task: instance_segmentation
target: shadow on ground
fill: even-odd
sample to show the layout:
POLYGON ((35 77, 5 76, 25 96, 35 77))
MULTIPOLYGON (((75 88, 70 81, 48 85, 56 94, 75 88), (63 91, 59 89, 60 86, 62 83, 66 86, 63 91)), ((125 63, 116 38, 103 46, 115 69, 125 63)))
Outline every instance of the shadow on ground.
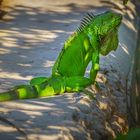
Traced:
MULTIPOLYGON (((3 18, 0 23, 0 38, 1 36, 0 44, 1 48, 0 49, 0 69, 1 73, 0 75, 0 79, 1 88, 7 85, 11 87, 14 82, 14 85, 18 84, 25 83, 33 77, 38 76, 49 76, 51 73, 51 69, 62 47, 64 42, 74 30, 78 27, 80 20, 87 11, 92 9, 96 13, 103 11, 112 7, 115 9, 122 10, 122 7, 114 3, 108 1, 102 0, 100 6, 87 5, 89 4, 82 5, 74 3, 70 3, 65 5, 58 4, 53 8, 60 9, 67 9, 60 11, 51 10, 46 8, 45 10, 40 7, 32 8, 34 7, 28 6, 16 5, 13 7, 7 7, 11 10, 3 18)), ((134 16, 134 12, 128 7, 126 7, 132 14, 134 16)), ((128 17, 131 14, 127 14, 128 17)))
MULTIPOLYGON (((0 78, 0 89, 6 89, 14 85, 18 84, 25 83, 33 77, 38 76, 49 76, 51 73, 51 67, 53 66, 54 62, 62 48, 64 42, 73 31, 79 26, 80 20, 87 11, 92 9, 96 13, 103 11, 112 7, 115 9, 122 11, 122 8, 126 17, 131 21, 136 15, 133 10, 128 7, 123 7, 115 3, 109 1, 101 0, 100 2, 100 6, 92 6, 95 4, 86 4, 82 5, 74 3, 63 5, 58 5, 54 7, 57 9, 65 9, 67 10, 58 11, 47 9, 45 10, 40 7, 35 8, 28 6, 17 5, 13 7, 7 7, 11 10, 3 18, 0 22, 0 78)), ((31 138, 39 139, 38 134, 42 138, 47 135, 51 137, 59 137, 57 132, 61 132, 61 137, 70 130, 69 137, 79 136, 80 140, 85 140, 85 136, 81 138, 81 132, 85 133, 84 132, 84 128, 80 128, 80 125, 74 123, 72 119, 71 115, 74 109, 73 106, 74 101, 71 101, 68 97, 62 98, 59 96, 52 99, 54 100, 49 99, 29 100, 17 102, 9 102, 0 105, 1 116, 11 121, 18 127, 25 130, 25 133, 29 133, 31 138), (61 127, 63 129, 60 131, 61 127), (50 121, 48 118, 49 115, 50 121), (66 118, 63 116, 67 116, 66 118), (70 115, 63 115, 68 114, 70 115)), ((11 140, 11 137, 18 139, 24 137, 21 133, 17 133, 16 129, 10 129, 8 123, 6 126, 4 122, 0 125, 4 125, 6 131, 0 132, 0 136, 3 137, 7 136, 11 140)), ((125 27, 133 31, 134 30, 129 22, 124 22, 125 27)), ((130 51, 127 47, 123 52, 128 56, 130 51)))
MULTIPOLYGON (((1 103, 0 108, 7 108, 1 116, 7 119, 23 131, 21 132, 17 131, 16 129, 11 131, 9 127, 13 127, 10 124, 8 127, 7 123, 4 124, 5 128, 1 129, 0 136, 2 138, 7 138, 8 135, 11 139, 18 139, 23 138, 26 136, 24 134, 28 135, 30 137, 28 138, 37 139, 38 136, 40 140, 42 138, 46 136, 48 137, 46 138, 52 137, 59 138, 59 133, 62 138, 64 134, 69 132, 66 130, 70 131, 69 135, 75 135, 80 137, 81 133, 79 125, 79 131, 78 128, 74 123, 72 119, 73 117, 71 116, 74 108, 72 108, 74 103, 72 100, 65 96, 64 99, 60 96, 58 96, 53 98, 53 100, 49 99, 30 100, 15 102, 10 102, 6 104, 2 104, 1 103), (7 113, 6 110, 10 110, 7 113), (65 128, 63 127, 67 127, 67 129, 65 128)), ((2 123, 1 126, 3 126, 2 123)))

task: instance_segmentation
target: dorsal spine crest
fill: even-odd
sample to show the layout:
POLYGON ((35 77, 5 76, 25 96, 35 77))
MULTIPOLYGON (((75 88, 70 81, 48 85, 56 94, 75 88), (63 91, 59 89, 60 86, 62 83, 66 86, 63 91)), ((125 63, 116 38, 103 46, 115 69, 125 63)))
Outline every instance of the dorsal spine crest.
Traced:
POLYGON ((92 13, 94 12, 88 12, 85 17, 81 20, 81 24, 80 25, 76 31, 78 33, 82 31, 95 17, 96 16, 92 13))

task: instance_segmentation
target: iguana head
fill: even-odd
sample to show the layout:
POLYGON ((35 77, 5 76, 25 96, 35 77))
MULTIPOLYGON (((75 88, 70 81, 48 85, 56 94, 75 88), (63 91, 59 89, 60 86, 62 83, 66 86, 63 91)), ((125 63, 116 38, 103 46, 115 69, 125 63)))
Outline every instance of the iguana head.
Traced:
POLYGON ((95 16, 92 12, 87 14, 82 20, 80 25, 78 29, 77 28, 76 33, 80 33, 86 29, 87 29, 86 31, 91 34, 91 38, 92 36, 92 35, 97 37, 97 41, 99 42, 100 46, 100 52, 102 55, 106 55, 111 51, 116 49, 118 45, 118 28, 121 23, 122 17, 123 16, 119 14, 111 11, 108 11, 101 14, 95 16))
POLYGON ((100 53, 103 55, 107 55, 110 51, 115 50, 116 50, 116 49, 118 45, 118 28, 121 23, 122 17, 123 16, 117 13, 115 13, 111 11, 108 11, 95 17, 94 22, 94 27, 93 25, 94 30, 96 33, 100 42, 100 53))
POLYGON ((95 29, 93 30, 97 30, 98 35, 103 35, 103 36, 105 35, 112 30, 118 28, 121 23, 122 17, 123 16, 119 14, 111 11, 106 11, 108 12, 105 12, 101 14, 96 16, 94 20, 94 25, 95 29))

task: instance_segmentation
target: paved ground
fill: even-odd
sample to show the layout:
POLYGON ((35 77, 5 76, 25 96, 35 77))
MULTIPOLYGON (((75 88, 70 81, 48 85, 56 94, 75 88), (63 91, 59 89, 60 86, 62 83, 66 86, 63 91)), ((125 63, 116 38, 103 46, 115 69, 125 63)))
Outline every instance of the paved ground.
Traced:
MULTIPOLYGON (((97 140, 105 135, 114 137, 116 129, 123 131, 124 125, 128 125, 125 121, 126 106, 119 101, 123 100, 125 94, 122 96, 126 87, 124 85, 131 69, 130 67, 133 62, 133 56, 135 49, 136 32, 135 23, 135 18, 136 14, 134 9, 134 5, 130 4, 132 8, 124 8, 121 4, 110 1, 102 1, 85 0, 76 2, 73 0, 64 0, 60 2, 59 0, 34 0, 33 2, 28 0, 21 1, 17 0, 5 0, 4 4, 5 8, 4 10, 8 12, 0 23, 0 91, 4 91, 7 90, 15 85, 26 83, 32 78, 38 76, 49 76, 51 73, 51 68, 56 58, 63 46, 64 42, 73 31, 78 27, 80 20, 88 10, 92 9, 94 13, 102 12, 106 9, 113 7, 121 12, 125 15, 120 31, 120 46, 117 51, 104 58, 101 58, 101 71, 112 71, 113 77, 109 79, 114 92, 119 93, 115 96, 116 102, 120 104, 120 108, 124 108, 121 113, 125 116, 122 117, 118 115, 118 124, 111 126, 108 123, 102 122, 103 118, 107 118, 112 115, 109 113, 117 106, 112 102, 111 103, 107 97, 108 90, 98 97, 99 101, 97 108, 97 104, 92 105, 88 99, 82 95, 77 95, 69 94, 48 99, 42 99, 6 102, 0 104, 0 110, 1 116, 7 119, 19 128, 20 130, 5 122, 4 121, 0 122, 0 138, 5 139, 25 139, 26 135, 30 139, 50 139, 48 140, 72 139, 89 140, 94 136, 97 140), (92 124, 86 121, 91 119, 92 124), (84 114, 78 112, 80 109, 84 114), (91 111, 91 107, 96 109, 91 111), (96 120, 96 122, 92 122, 92 120, 96 120), (115 73, 116 70, 119 74, 115 73), (115 84, 119 81, 118 85, 115 84), (82 103, 83 105, 82 109, 81 109, 82 103), (106 110, 112 110, 109 112, 106 110)), ((99 76, 99 78, 100 82, 105 80, 99 76)), ((103 88, 105 92, 104 86, 103 88)))
MULTIPOLYGON (((87 11, 92 9, 95 13, 104 11, 105 9, 109 9, 110 6, 114 6, 116 9, 123 8, 121 5, 106 1, 98 1, 100 2, 89 0, 91 1, 83 1, 75 2, 71 0, 67 1, 61 1, 61 3, 56 0, 54 4, 51 0, 42 0, 41 1, 35 0, 33 3, 28 0, 21 1, 17 0, 10 1, 5 0, 4 6, 8 8, 4 8, 9 11, 8 13, 0 23, 0 35, 1 39, 0 42, 1 46, 0 51, 0 89, 6 89, 14 85, 25 83, 33 77, 38 76, 46 76, 50 75, 52 66, 60 51, 63 46, 64 42, 73 31, 79 26, 80 20, 84 15, 87 11)), ((124 28, 132 28, 132 36, 135 36, 135 29, 132 24, 128 19, 125 24, 129 24, 125 27, 120 28, 123 32, 120 36, 120 40, 122 47, 123 51, 120 50, 118 54, 122 57, 124 57, 126 62, 127 60, 131 61, 126 55, 132 51, 130 47, 130 51, 128 47, 133 45, 133 37, 130 36, 128 41, 125 41, 124 37, 126 36, 128 31, 124 28)), ((135 11, 125 11, 129 13, 129 18, 133 21, 135 15, 135 11)), ((125 65, 125 70, 129 69, 129 65, 125 65)), ((114 57, 110 58, 114 61, 114 57)))

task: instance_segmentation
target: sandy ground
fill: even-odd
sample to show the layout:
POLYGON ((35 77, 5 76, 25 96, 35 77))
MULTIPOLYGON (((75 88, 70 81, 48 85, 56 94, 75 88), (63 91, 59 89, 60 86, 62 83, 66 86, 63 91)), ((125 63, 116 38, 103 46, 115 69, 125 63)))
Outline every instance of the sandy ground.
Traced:
MULTIPOLYGON (((63 46, 64 42, 68 37, 79 25, 80 21, 87 11, 92 9, 95 14, 111 7, 113 7, 126 15, 119 32, 120 38, 119 36, 120 41, 119 48, 115 53, 113 52, 109 55, 107 57, 101 58, 101 70, 105 70, 107 72, 112 70, 114 77, 109 79, 112 84, 111 86, 119 93, 114 98, 120 98, 117 103, 125 110, 122 114, 126 113, 126 106, 120 104, 120 100, 124 100, 124 95, 122 96, 121 92, 124 93, 126 79, 127 81, 131 70, 131 66, 133 62, 133 56, 135 49, 135 42, 137 31, 135 27, 135 18, 136 14, 134 5, 130 4, 132 8, 125 8, 119 3, 115 3, 111 1, 107 1, 81 0, 83 1, 65 0, 61 1, 57 0, 33 0, 35 1, 26 0, 22 1, 18 0, 5 0, 3 4, 4 6, 4 10, 8 12, 0 22, 0 92, 7 90, 15 85, 28 83, 31 78, 39 76, 49 76, 51 73, 51 68, 63 46), (114 71, 119 71, 121 76, 116 75, 114 71), (119 90, 121 84, 123 89, 119 90), (116 86, 118 80, 119 82, 118 86, 116 86)), ((115 136, 115 129, 110 128, 108 123, 102 126, 103 114, 107 114, 105 118, 111 115, 107 110, 113 110, 115 105, 106 98, 106 93, 100 97, 101 99, 101 111, 94 106, 87 104, 88 100, 80 96, 70 95, 60 96, 48 99, 44 99, 17 101, 1 103, 0 106, 0 110, 2 116, 8 119, 27 133, 30 139, 47 139, 52 140, 77 138, 78 139, 83 140, 92 138, 91 134, 95 134, 96 139, 99 140, 101 133, 106 135, 107 131, 111 136, 115 136), (85 126, 85 121, 79 120, 81 121, 76 123, 72 121, 77 119, 77 106, 79 101, 81 106, 83 100, 86 100, 82 109, 83 109, 86 115, 78 114, 81 116, 90 120, 96 120, 98 123, 89 124, 92 126, 85 126), (97 109, 92 111, 88 107, 92 107, 97 109), (95 115, 100 113, 99 117, 95 115), (89 110, 91 113, 87 115, 89 110), (97 128, 92 127, 97 125, 97 128), (106 110, 104 113, 104 106, 106 110), (100 130, 100 133, 96 133, 100 130), (83 137, 80 137, 82 133, 83 137), (94 118, 92 113, 94 113, 94 118), (89 132, 94 131, 93 133, 89 132)), ((4 122, 0 122, 0 137, 3 139, 25 139, 24 133, 18 131, 4 122)), ((119 126, 118 130, 120 131, 124 128, 121 124, 126 125, 126 122, 123 122, 125 117, 119 117, 119 126)))

